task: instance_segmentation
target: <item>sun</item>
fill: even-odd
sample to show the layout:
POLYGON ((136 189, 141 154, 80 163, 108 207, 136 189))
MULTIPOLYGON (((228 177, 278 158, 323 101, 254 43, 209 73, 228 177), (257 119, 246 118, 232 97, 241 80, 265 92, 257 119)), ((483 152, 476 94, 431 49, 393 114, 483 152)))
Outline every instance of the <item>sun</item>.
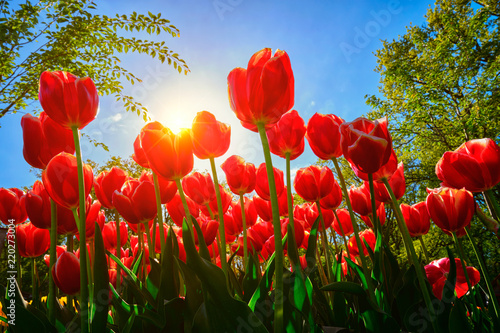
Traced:
POLYGON ((193 117, 188 113, 184 113, 180 111, 177 112, 168 114, 168 115, 164 117, 164 119, 162 122, 163 125, 168 128, 175 134, 179 133, 182 129, 191 128, 192 124, 193 117))

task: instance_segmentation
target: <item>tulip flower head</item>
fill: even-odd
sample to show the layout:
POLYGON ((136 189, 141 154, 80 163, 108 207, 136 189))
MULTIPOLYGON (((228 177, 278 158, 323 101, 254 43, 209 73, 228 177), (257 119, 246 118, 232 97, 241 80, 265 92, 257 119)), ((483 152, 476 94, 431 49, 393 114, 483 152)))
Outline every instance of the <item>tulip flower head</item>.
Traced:
POLYGON ((436 166, 436 174, 442 182, 442 186, 451 187, 458 189, 464 188, 469 191, 474 192, 481 192, 492 188, 500 182, 500 147, 491 139, 478 139, 469 141, 463 144, 453 152, 446 152, 438 162, 436 166))
MULTIPOLYGON (((256 175, 256 184, 255 189, 258 195, 262 198, 266 200, 270 201, 270 194, 269 181, 267 175, 266 164, 262 163, 257 170, 256 175)), ((274 176, 277 196, 280 196, 284 189, 284 180, 283 171, 274 167, 273 168, 274 176)))
POLYGON ((241 68, 235 68, 229 74, 227 80, 230 106, 244 127, 257 133, 257 124, 260 123, 264 125, 266 129, 271 127, 279 121, 282 115, 292 108, 294 103, 294 79, 288 54, 284 51, 278 50, 273 54, 270 48, 265 48, 253 55, 249 61, 247 69, 241 68))
MULTIPOLYGON (((428 280, 432 287, 433 292, 436 297, 441 300, 444 286, 447 280, 447 277, 450 271, 450 258, 443 258, 441 259, 432 261, 430 264, 425 266, 425 270, 428 280)), ((466 294, 468 290, 468 286, 462 265, 460 259, 455 258, 456 268, 456 278, 455 291, 458 298, 459 298, 466 294)), ((480 280, 480 273, 476 268, 468 266, 466 268, 471 286, 475 286, 480 280)))
POLYGON ((23 222, 28 218, 25 206, 25 194, 22 190, 15 188, 6 189, 4 188, 0 188, 0 221, 7 225, 12 223, 15 224, 19 224, 23 222))
POLYGON ((312 202, 316 202, 323 198, 327 197, 331 193, 335 179, 331 170, 327 166, 321 167, 314 165, 313 165, 298 170, 294 179, 294 187, 297 194, 307 201, 312 202))
POLYGON ((416 237, 421 236, 427 234, 430 228, 430 218, 427 209, 426 202, 424 201, 411 206, 406 204, 402 204, 400 205, 403 216, 409 232, 411 237, 416 237))
POLYGON ((127 222, 136 224, 150 221, 157 216, 157 211, 154 185, 149 181, 141 181, 131 178, 123 184, 120 193, 117 189, 113 194, 112 203, 120 214, 127 222))
POLYGON ((128 178, 127 172, 117 167, 113 167, 108 171, 104 171, 99 174, 94 181, 94 189, 98 200, 100 201, 101 205, 109 209, 114 209, 112 202, 112 197, 115 190, 119 191, 125 182, 128 178))
POLYGON ((75 128, 82 129, 96 117, 99 107, 99 99, 96 87, 91 79, 87 77, 81 78, 69 73, 61 71, 50 72, 46 71, 41 74, 39 85, 39 100, 42 107, 49 117, 62 126, 66 128, 75 128))
POLYGON ((214 115, 207 111, 201 111, 203 112, 198 112, 192 123, 191 135, 193 146, 193 152, 199 159, 206 159, 219 157, 225 154, 229 148, 230 142, 231 129, 229 125, 217 121, 214 115))
POLYGON ((80 262, 76 255, 70 252, 66 251, 59 256, 55 264, 52 269, 52 274, 54 281, 57 286, 62 292, 66 294, 71 295, 77 294, 80 290, 80 262))
POLYGON ((304 150, 304 138, 306 131, 305 123, 296 110, 291 110, 284 114, 275 126, 269 128, 266 132, 268 139, 270 150, 273 154, 285 158, 288 153, 290 160, 294 160, 302 154, 304 150))
POLYGON ((244 159, 237 155, 233 155, 228 158, 220 165, 225 174, 227 183, 232 192, 239 195, 252 192, 254 190, 256 181, 256 169, 253 163, 245 163, 244 159))
POLYGON ((343 119, 332 114, 323 115, 323 114, 316 113, 308 120, 306 137, 311 148, 315 155, 324 160, 328 160, 342 156, 340 125, 345 122, 343 119))
POLYGON ((34 258, 38 257, 42 255, 49 249, 50 245, 50 234, 49 230, 45 229, 40 229, 36 227, 31 223, 27 223, 16 225, 16 242, 19 252, 22 257, 29 258, 34 258))

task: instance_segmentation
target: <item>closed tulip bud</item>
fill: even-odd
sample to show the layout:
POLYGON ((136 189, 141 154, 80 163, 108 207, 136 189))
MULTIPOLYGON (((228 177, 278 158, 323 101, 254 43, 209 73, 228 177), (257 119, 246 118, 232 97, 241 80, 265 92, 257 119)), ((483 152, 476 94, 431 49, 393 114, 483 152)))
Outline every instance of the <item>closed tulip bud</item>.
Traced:
POLYGON ((163 129, 163 125, 162 125, 158 122, 151 122, 147 124, 141 129, 141 132, 136 138, 133 145, 134 149, 134 153, 132 155, 133 160, 138 164, 143 167, 149 169, 151 168, 141 143, 141 134, 146 130, 161 130, 163 129))
POLYGON ((206 159, 219 157, 225 154, 229 148, 230 142, 231 129, 229 125, 217 121, 214 115, 207 111, 201 111, 203 112, 198 112, 192 123, 191 133, 193 145, 193 152, 199 159, 206 159))
POLYGON ((26 211, 31 223, 38 228, 49 229, 51 225, 51 209, 50 198, 41 181, 37 180, 34 184, 31 190, 27 192, 25 200, 26 211))
POLYGON ((449 234, 454 232, 458 232, 469 225, 475 211, 475 202, 472 193, 464 189, 459 190, 451 188, 443 187, 431 190, 428 189, 428 195, 426 201, 427 210, 430 217, 438 227, 442 229, 445 233, 449 234))
POLYGON ((365 118, 358 118, 351 122, 346 122, 340 125, 341 137, 341 144, 344 157, 352 164, 356 166, 361 171, 365 173, 376 173, 382 166, 388 162, 392 152, 392 140, 387 128, 387 119, 383 118, 375 121, 371 121, 365 118))
MULTIPOLYGON (((252 226, 256 223, 257 219, 257 213, 253 199, 250 199, 244 196, 244 210, 246 227, 248 228, 252 226)), ((232 216, 234 220, 234 223, 236 223, 243 228, 242 217, 242 211, 240 202, 236 202, 232 207, 232 216)))
MULTIPOLYGON (((200 226, 204 241, 207 246, 210 246, 214 241, 218 231, 219 223, 218 221, 210 219, 203 215, 200 215, 197 219, 197 221, 200 226)), ((199 244, 198 235, 196 231, 195 231, 194 235, 194 239, 196 244, 199 244)))
POLYGON ((128 178, 127 172, 117 167, 113 167, 108 171, 104 171, 99 174, 94 180, 94 188, 97 199, 99 200, 102 206, 109 209, 113 209, 115 208, 112 202, 112 197, 115 190, 119 191, 125 182, 128 178))
POLYGON ((233 211, 232 210, 224 214, 224 224, 226 240, 227 243, 232 243, 236 238, 235 236, 239 235, 243 230, 241 225, 237 224, 234 220, 233 215, 233 211))
MULTIPOLYGON (((166 204, 166 208, 169 215, 172 220, 177 226, 182 227, 183 221, 186 215, 182 201, 180 195, 177 193, 171 201, 166 204)), ((199 216, 199 209, 197 204, 193 200, 188 197, 186 197, 188 207, 190 214, 196 218, 199 216)))
POLYGON ((227 80, 230 105, 239 120, 244 127, 257 133, 257 124, 260 123, 264 125, 266 129, 271 127, 279 121, 282 115, 292 108, 294 103, 294 79, 289 57, 285 51, 277 50, 273 55, 271 49, 265 48, 253 55, 249 61, 247 69, 241 68, 235 68, 229 74, 227 80))
POLYGON ((27 214, 25 204, 25 194, 23 191, 16 188, 4 189, 6 188, 0 188, 0 221, 7 225, 12 223, 15 224, 19 224, 27 220, 27 214))
POLYGON ((311 148, 315 155, 324 160, 328 160, 342 156, 340 125, 345 122, 343 119, 332 114, 323 115, 323 114, 316 113, 308 120, 306 137, 311 148))
POLYGON ((225 174, 227 183, 232 192, 238 195, 252 192, 254 190, 256 181, 256 169, 253 163, 245 163, 244 159, 237 155, 233 155, 227 158, 225 162, 220 165, 225 174))
POLYGON ((294 181, 294 188, 298 195, 302 197, 305 200, 311 202, 316 202, 329 195, 333 187, 334 177, 332 171, 326 166, 320 168, 320 166, 312 165, 308 167, 299 169, 296 174, 294 181))
MULTIPOLYGON (((79 206, 78 174, 76 156, 63 152, 52 158, 43 172, 42 177, 43 184, 49 195, 56 203, 69 209, 73 209, 79 206)), ((83 164, 84 192, 85 198, 89 195, 93 185, 93 172, 91 167, 86 164, 83 164)))
POLYGON ((296 110, 291 110, 284 114, 275 126, 269 128, 266 132, 268 139, 270 150, 273 154, 278 155, 284 159, 288 153, 290 156, 290 160, 294 160, 302 154, 304 150, 304 138, 306 130, 304 120, 301 118, 296 110))
POLYGON ((120 191, 116 190, 113 194, 112 203, 120 214, 127 222, 136 224, 147 222, 155 218, 157 214, 157 210, 155 196, 155 191, 153 183, 147 181, 141 181, 131 178, 125 182, 120 191))
POLYGON ((211 177, 209 173, 203 174, 198 172, 194 172, 187 176, 182 179, 182 187, 186 195, 192 199, 196 203, 203 206, 209 203, 216 198, 216 194, 214 184, 211 177))
POLYGON ((19 252, 20 256, 27 258, 34 258, 38 257, 42 255, 49 249, 50 243, 50 234, 49 230, 45 229, 40 229, 28 222, 24 224, 20 224, 16 226, 16 242, 19 252))
POLYGON ((76 255, 70 252, 66 251, 59 256, 55 264, 52 269, 52 275, 55 283, 59 289, 59 290, 68 295, 72 295, 77 294, 80 290, 80 262, 76 255))
MULTIPOLYGON (((111 221, 104 224, 102 230, 102 234, 104 245, 104 247, 108 250, 116 249, 117 245, 117 229, 116 231, 117 226, 115 221, 111 221)), ((128 231, 126 223, 124 221, 120 221, 120 243, 122 246, 127 243, 128 239, 128 231)))
MULTIPOLYGON (((270 201, 270 193, 268 177, 267 178, 266 164, 262 163, 257 170, 256 176, 257 178, 255 189, 258 195, 262 198, 266 200, 270 201)), ((283 171, 273 167, 275 182, 276 191, 278 198, 284 190, 284 184, 283 171)))
POLYGON ((92 80, 88 77, 80 78, 72 74, 62 71, 58 71, 50 72, 46 71, 41 74, 39 85, 39 100, 42 107, 49 117, 62 126, 68 128, 76 127, 80 130, 96 118, 99 107, 99 97, 95 86, 92 80))
POLYGON ((48 163, 54 156, 63 151, 73 155, 75 151, 73 135, 71 130, 60 125, 49 117, 42 111, 39 117, 34 117, 29 114, 24 115, 21 120, 21 124, 23 131, 23 155, 27 163, 36 168, 45 169, 48 163))
POLYGON ((484 139, 477 139, 469 141, 463 144, 453 152, 446 152, 438 162, 436 166, 436 174, 439 179, 443 181, 442 186, 450 187, 458 189, 464 188, 469 191, 474 192, 481 192, 493 188, 496 184, 500 183, 500 148, 492 139, 486 138, 484 139))
MULTIPOLYGON (((403 196, 405 192, 406 188, 404 173, 404 166, 402 162, 398 166, 396 172, 392 175, 388 181, 395 196, 396 200, 400 200, 403 196)), ((380 202, 389 203, 391 200, 390 196, 384 183, 379 181, 374 181, 374 189, 375 199, 380 202)), ((369 188, 369 184, 365 182, 365 187, 369 188)))
MULTIPOLYGON (((352 186, 348 191, 349 198, 351 202, 353 211, 357 213, 362 216, 367 216, 372 213, 371 197, 369 188, 368 184, 364 184, 359 187, 352 186)), ((376 202, 377 208, 380 202, 376 202)))
POLYGON ((334 230, 340 235, 342 236, 342 232, 343 232, 345 236, 349 236, 354 232, 353 229, 352 221, 351 220, 350 215, 347 209, 338 209, 337 208, 336 213, 338 217, 338 221, 336 217, 333 224, 333 226, 334 230))
POLYGON ((430 218, 428 214, 427 209, 426 202, 424 201, 411 206, 406 204, 400 204, 401 211, 403 216, 409 232, 412 237, 416 237, 421 236, 427 234, 430 228, 430 218))
MULTIPOLYGON (((359 233, 359 236, 362 243, 363 252, 365 256, 368 256, 369 254, 365 244, 364 241, 366 241, 372 251, 373 251, 375 246, 376 240, 375 235, 371 229, 367 229, 359 233)), ((354 236, 353 236, 349 239, 348 243, 349 251, 351 255, 355 256, 359 256, 359 248, 358 248, 356 240, 354 236)))

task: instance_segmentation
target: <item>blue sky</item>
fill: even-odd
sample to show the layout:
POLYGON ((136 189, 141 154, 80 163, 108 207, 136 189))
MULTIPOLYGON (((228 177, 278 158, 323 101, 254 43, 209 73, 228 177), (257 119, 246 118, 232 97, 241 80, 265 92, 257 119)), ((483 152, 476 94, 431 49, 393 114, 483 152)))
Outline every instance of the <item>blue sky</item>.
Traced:
MULTIPOLYGON (((154 36, 155 40, 165 40, 167 45, 186 61, 192 71, 186 76, 177 74, 172 67, 141 55, 121 55, 122 65, 144 80, 142 84, 126 85, 126 94, 133 96, 150 110, 151 117, 168 127, 189 126, 196 113, 203 110, 211 111, 219 120, 230 124, 232 128, 231 147, 227 154, 217 160, 219 164, 232 154, 237 154, 257 165, 264 161, 258 135, 243 128, 229 106, 227 92, 227 75, 234 67, 246 67, 251 55, 265 47, 285 50, 290 58, 295 79, 295 108, 306 122, 315 113, 333 113, 349 121, 369 111, 364 95, 378 94, 379 74, 373 71, 376 66, 375 51, 383 46, 380 40, 392 40, 405 33, 407 25, 423 25, 426 11, 432 1, 368 1, 314 0, 309 2, 290 0, 172 0, 142 1, 140 5, 134 0, 117 1, 98 1, 98 12, 106 15, 153 12, 159 12, 181 31, 180 38, 173 38, 167 35, 154 36)), ((144 124, 142 118, 128 112, 111 96, 102 96, 100 102, 100 111, 96 119, 82 131, 97 141, 105 143, 110 149, 109 153, 88 143, 83 144, 83 157, 102 163, 112 155, 127 157, 133 153, 133 141, 144 124)), ((22 155, 21 113, 0 118, 0 140, 4 143, 0 148, 1 164, 0 187, 14 187, 31 186, 36 179, 22 155)), ((317 159, 307 145, 303 155, 292 162, 292 168, 297 169, 314 163, 317 159)), ((195 160, 195 167, 199 170, 209 169, 208 162, 195 160)), ((284 169, 284 160, 276 156, 272 158, 277 167, 284 169)))

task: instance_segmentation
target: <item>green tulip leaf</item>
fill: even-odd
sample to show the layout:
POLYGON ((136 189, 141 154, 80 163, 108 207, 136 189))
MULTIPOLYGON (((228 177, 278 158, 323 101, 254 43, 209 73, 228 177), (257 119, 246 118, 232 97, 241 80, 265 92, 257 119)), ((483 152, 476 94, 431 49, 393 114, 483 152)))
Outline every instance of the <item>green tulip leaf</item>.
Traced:
POLYGON ((334 282, 325 286, 320 289, 323 291, 335 291, 344 292, 355 295, 362 296, 366 296, 366 292, 363 288, 363 287, 356 283, 347 281, 342 281, 340 282, 334 282))
POLYGON ((191 215, 191 219, 195 228, 197 234, 199 251, 200 256, 205 259, 209 261, 211 260, 211 259, 207 245, 206 245, 204 237, 201 229, 195 217, 191 215))
MULTIPOLYGON (((102 235, 99 225, 95 221, 95 235, 94 244, 95 248, 94 265, 94 288, 93 290, 94 294, 90 317, 91 323, 91 328, 93 332, 106 332, 108 331, 106 327, 108 318, 109 294, 109 278, 107 262, 102 235)), ((120 278, 118 275, 116 279, 120 278)))
POLYGON ((306 259, 307 265, 306 274, 309 275, 313 269, 316 264, 316 257, 315 257, 317 245, 317 239, 320 217, 318 217, 315 221, 311 228, 311 229, 308 241, 308 247, 306 253, 306 259))
POLYGON ((260 277, 258 274, 258 262, 256 263, 253 255, 248 256, 248 260, 243 281, 243 302, 248 303, 258 286, 260 281, 260 277))

